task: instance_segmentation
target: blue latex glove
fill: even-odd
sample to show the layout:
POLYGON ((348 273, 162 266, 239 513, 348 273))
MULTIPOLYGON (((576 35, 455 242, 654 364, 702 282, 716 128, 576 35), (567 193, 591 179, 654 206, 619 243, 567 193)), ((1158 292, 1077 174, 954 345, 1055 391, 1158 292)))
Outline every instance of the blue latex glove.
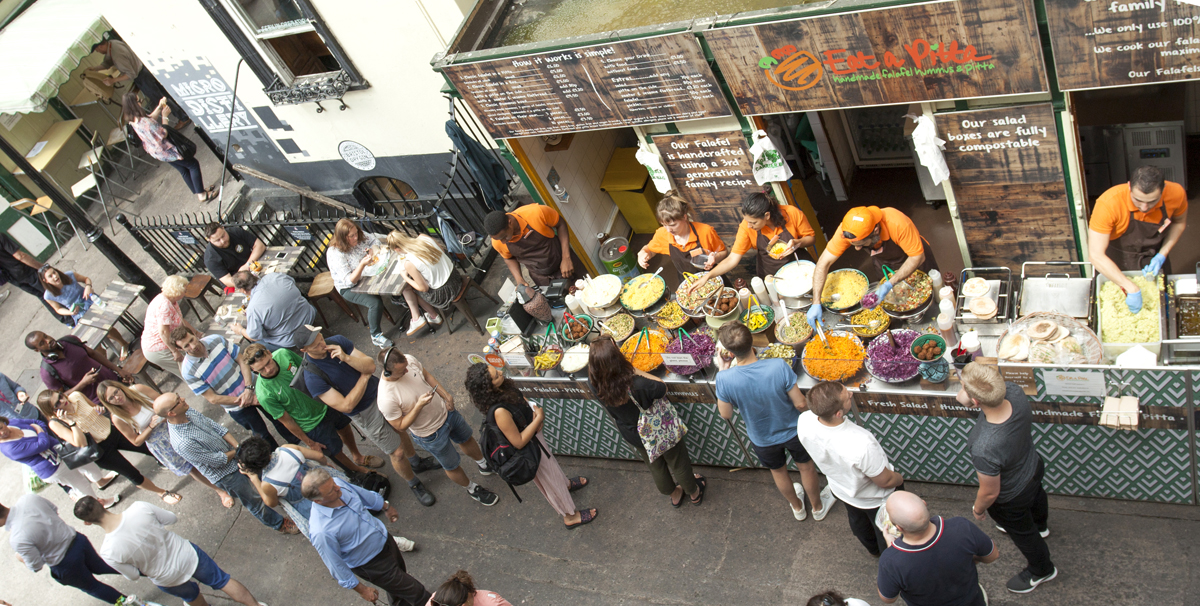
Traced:
POLYGON ((1142 292, 1139 290, 1138 292, 1130 293, 1126 295, 1126 303, 1131 314, 1137 314, 1142 309, 1143 303, 1142 292))
POLYGON ((1159 273, 1165 261, 1165 257, 1160 253, 1154 255, 1150 262, 1142 270, 1142 275, 1148 279, 1154 279, 1159 273))
POLYGON ((875 293, 877 297, 877 305, 883 302, 884 298, 892 291, 894 285, 889 281, 885 280, 880 284, 875 293))
POLYGON ((818 303, 813 302, 807 313, 807 318, 809 325, 814 327, 821 322, 823 314, 822 306, 818 303))

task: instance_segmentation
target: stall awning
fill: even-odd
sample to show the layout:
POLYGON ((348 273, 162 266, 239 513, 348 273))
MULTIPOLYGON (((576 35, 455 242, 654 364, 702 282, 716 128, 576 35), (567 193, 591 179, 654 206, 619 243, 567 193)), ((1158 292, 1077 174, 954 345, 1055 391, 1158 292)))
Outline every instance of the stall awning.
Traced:
POLYGON ((0 73, 0 113, 27 113, 44 111, 50 98, 54 97, 71 73, 90 52, 90 48, 111 28, 96 8, 101 4, 90 0, 40 0, 0 32, 0 56, 5 64, 0 73))

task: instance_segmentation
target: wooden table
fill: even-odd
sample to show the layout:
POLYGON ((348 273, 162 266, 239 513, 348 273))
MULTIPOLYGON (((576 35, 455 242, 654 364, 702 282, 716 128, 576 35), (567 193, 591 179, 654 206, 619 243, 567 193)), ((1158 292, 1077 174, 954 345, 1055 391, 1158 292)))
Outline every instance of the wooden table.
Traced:
POLYGON ((255 274, 259 276, 269 273, 290 273, 298 262, 305 248, 300 246, 268 246, 258 261, 262 267, 255 274))
POLYGON ((145 287, 114 280, 109 284, 104 292, 99 294, 102 304, 94 304, 80 319, 71 334, 77 336, 90 347, 95 348, 108 337, 108 333, 127 311, 137 297, 144 291, 145 287))
POLYGON ((391 251, 387 264, 383 271, 373 276, 363 276, 360 280, 351 290, 357 293, 363 293, 375 295, 398 295, 403 289, 406 283, 403 277, 403 272, 402 268, 404 255, 391 251))
MULTIPOLYGON (((222 317, 214 313, 209 322, 203 329, 204 334, 218 334, 223 336, 232 343, 239 343, 243 339, 240 335, 232 331, 229 327, 234 323, 238 323, 244 327, 246 323, 246 316, 244 312, 236 313, 233 317, 222 317)), ((245 295, 237 292, 224 295, 218 305, 218 313, 221 306, 230 306, 234 309, 244 309, 247 299, 245 295)))
MULTIPOLYGON (((72 136, 79 130, 83 123, 82 118, 72 120, 66 120, 54 123, 38 140, 38 142, 45 141, 46 145, 35 155, 27 159, 34 169, 41 172, 46 168, 63 149, 72 136)), ((19 175, 24 174, 19 167, 13 174, 19 175)))

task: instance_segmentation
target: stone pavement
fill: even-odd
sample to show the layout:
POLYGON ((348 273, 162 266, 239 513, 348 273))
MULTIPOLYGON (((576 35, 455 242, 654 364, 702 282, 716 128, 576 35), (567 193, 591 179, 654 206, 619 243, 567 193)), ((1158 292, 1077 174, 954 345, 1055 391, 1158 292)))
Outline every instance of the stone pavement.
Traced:
MULTIPOLYGON (((421 477, 439 501, 433 508, 420 507, 393 471, 393 501, 402 515, 392 532, 416 540, 419 549, 406 557, 410 572, 432 589, 460 567, 470 571, 481 587, 498 592, 515 605, 679 605, 803 604, 810 595, 830 587, 880 605, 874 586, 876 563, 851 536, 841 504, 823 521, 794 521, 766 471, 696 468, 710 480, 704 505, 676 510, 655 489, 643 465, 630 462, 563 457, 566 473, 587 475, 592 485, 575 495, 579 507, 598 507, 601 515, 592 525, 569 532, 532 486, 518 488, 525 502, 519 504, 499 479, 469 476, 501 495, 496 507, 482 508, 440 472, 427 472, 421 477)), ((1051 549, 1060 577, 1023 597, 1005 592, 1003 583, 1023 566, 1019 552, 989 523, 980 524, 1001 549, 1001 560, 981 568, 981 578, 995 605, 1046 605, 1100 603, 1178 605, 1200 603, 1195 556, 1200 542, 1200 508, 1051 496, 1051 549)), ((261 600, 273 606, 362 603, 353 592, 339 588, 302 536, 282 536, 266 529, 239 506, 225 510, 212 492, 187 478, 177 478, 137 455, 128 455, 155 482, 185 495, 181 504, 165 507, 181 516, 174 530, 202 547, 261 600)), ((462 389, 466 353, 482 346, 479 335, 456 319, 457 331, 404 337, 391 332, 400 347, 421 359, 452 392, 473 427, 480 421, 462 389)), ((60 336, 64 330, 27 294, 15 291, 0 307, 0 333, 10 346, 0 352, 0 370, 12 376, 37 366, 38 357, 23 347, 23 336, 34 328, 60 336)), ((0 559, 7 573, 0 597, 16 606, 100 603, 77 591, 54 583, 47 572, 31 573, 17 562, 0 531, 0 559)), ((136 181, 146 193, 132 208, 141 214, 200 209, 171 167, 163 165, 136 181)), ((935 514, 969 516, 972 488, 908 482, 909 489, 925 497, 935 514)), ((52 260, 60 268, 81 270, 102 286, 116 274, 106 260, 72 242, 66 249, 67 261, 52 260)), ((21 466, 0 458, 0 502, 9 504, 23 493, 21 466)), ((180 604, 145 581, 103 577, 118 589, 173 606, 180 604)), ((191 403, 244 437, 246 432, 173 379, 163 379, 161 386, 183 392, 191 403)), ((70 501, 56 488, 40 493, 57 504, 63 517, 99 544, 103 532, 78 524, 70 513, 70 501)), ((330 304, 325 314, 340 317, 333 328, 375 353, 362 326, 342 318, 330 304)), ((157 280, 164 276, 119 227, 117 241, 157 280)), ((105 494, 162 505, 150 495, 119 479, 105 494)), ((507 270, 497 263, 483 286, 496 289, 507 270)), ((212 183, 219 167, 207 152, 201 151, 206 176, 212 183)), ((232 604, 222 593, 204 590, 213 605, 232 604)), ((478 317, 487 317, 487 300, 473 300, 478 317)))

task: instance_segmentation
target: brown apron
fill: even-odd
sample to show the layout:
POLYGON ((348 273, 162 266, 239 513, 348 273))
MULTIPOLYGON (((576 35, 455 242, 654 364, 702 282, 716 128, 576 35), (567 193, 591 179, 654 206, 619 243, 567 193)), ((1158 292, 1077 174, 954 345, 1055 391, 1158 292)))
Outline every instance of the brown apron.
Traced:
MULTIPOLYGON (((548 238, 530 227, 525 235, 516 242, 507 243, 510 254, 520 263, 525 266, 534 282, 537 286, 548 286, 551 280, 561 277, 561 245, 557 238, 548 238)), ((582 275, 583 265, 572 250, 571 257, 574 268, 572 279, 582 275)))
MULTIPOLYGON (((1159 250, 1165 238, 1165 223, 1168 216, 1162 208, 1162 219, 1156 224, 1134 219, 1134 212, 1130 211, 1129 225, 1124 234, 1118 238, 1111 240, 1106 250, 1106 255, 1123 271, 1134 271, 1141 270, 1159 250)), ((1169 260, 1163 263, 1161 274, 1171 274, 1169 260)))
MULTIPOLYGON (((700 249, 700 254, 712 253, 705 250, 699 245, 698 236, 693 224, 689 223, 691 231, 691 236, 696 237, 696 245, 686 250, 681 249, 673 244, 669 244, 669 255, 675 267, 681 276, 685 273, 691 273, 702 270, 695 267, 692 263, 693 256, 691 252, 700 249)), ((673 239, 675 238, 668 233, 668 236, 673 239)))
MULTIPOLYGON (((798 253, 794 253, 780 259, 776 259, 770 256, 768 244, 771 240, 763 235, 761 231, 758 231, 756 241, 757 256, 756 265, 756 270, 757 274, 760 278, 764 278, 769 275, 773 275, 784 266, 793 261, 798 259, 798 253)), ((798 235, 792 233, 785 228, 783 232, 789 234, 792 239, 799 239, 798 235)), ((806 256, 810 256, 805 248, 806 256)), ((779 239, 782 240, 782 232, 779 239)))
MULTIPOLYGON (((898 271, 910 256, 897 244, 892 239, 883 242, 880 248, 869 250, 873 264, 882 277, 882 268, 885 264, 894 271, 898 271)), ((917 268, 927 274, 938 267, 935 259, 927 242, 922 237, 921 241, 924 255, 924 262, 917 268)))

